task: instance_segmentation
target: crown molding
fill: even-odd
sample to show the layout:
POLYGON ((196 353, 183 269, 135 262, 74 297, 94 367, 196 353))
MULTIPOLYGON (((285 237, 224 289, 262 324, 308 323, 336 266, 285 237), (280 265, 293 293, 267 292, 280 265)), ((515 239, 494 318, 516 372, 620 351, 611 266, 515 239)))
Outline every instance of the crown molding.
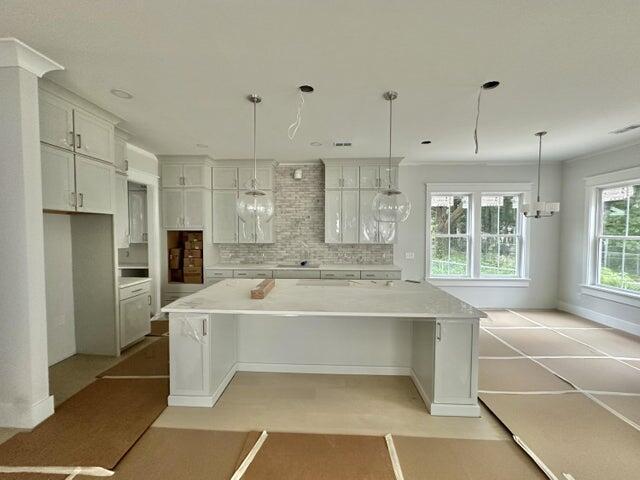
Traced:
POLYGON ((58 70, 64 70, 64 67, 61 65, 15 38, 0 38, 0 67, 19 67, 28 71, 40 78, 49 71, 58 70))

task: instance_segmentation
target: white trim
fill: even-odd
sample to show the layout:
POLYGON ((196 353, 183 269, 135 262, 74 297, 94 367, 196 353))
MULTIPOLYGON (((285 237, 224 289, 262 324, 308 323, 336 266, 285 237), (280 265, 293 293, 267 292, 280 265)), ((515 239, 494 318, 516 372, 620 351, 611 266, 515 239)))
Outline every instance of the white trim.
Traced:
POLYGON ((411 373, 411 367, 377 366, 341 365, 305 364, 256 363, 246 362, 238 362, 236 365, 238 371, 259 372, 288 373, 338 374, 373 375, 378 375, 409 376, 411 373))
POLYGON ((64 70, 65 67, 32 48, 19 40, 15 38, 0 38, 0 68, 5 67, 18 67, 28 71, 36 76, 41 77, 49 71, 58 70, 64 70))
POLYGON ((452 404, 436 403, 432 402, 420 382, 415 372, 412 368, 409 368, 409 374, 417 390, 431 415, 436 416, 478 417, 481 417, 481 412, 480 407, 477 402, 477 397, 475 404, 452 404))
POLYGON ((469 183, 431 183, 425 182, 429 194, 433 192, 440 193, 498 193, 502 194, 517 193, 530 193, 533 188, 533 183, 479 183, 475 182, 469 183))
POLYGON ((159 185, 159 176, 145 171, 133 168, 129 168, 127 172, 123 174, 128 177, 128 181, 158 187, 159 185))
POLYGON ((633 183, 640 180, 640 167, 634 167, 625 169, 618 170, 592 176, 584 177, 585 185, 592 187, 598 187, 600 188, 615 184, 633 183))
POLYGON ((169 395, 168 400, 168 406, 191 407, 201 407, 210 408, 214 406, 215 402, 213 395, 203 396, 175 395, 169 395))
POLYGON ((635 335, 640 336, 640 324, 625 320, 598 312, 593 310, 561 301, 558 301, 558 309, 567 312, 575 314, 596 322, 605 325, 630 333, 635 335))
POLYGON ((26 408, 23 404, 0 404, 0 427, 23 428, 34 428, 43 421, 54 413, 54 397, 50 395, 40 401, 26 408))
POLYGON ((514 287, 521 288, 530 286, 531 280, 528 278, 474 278, 455 278, 429 277, 426 279, 433 285, 440 287, 514 287))
MULTIPOLYGON (((322 158, 320 159, 323 164, 327 166, 350 166, 373 165, 389 165, 389 157, 363 157, 359 158, 355 157, 356 158, 322 158)), ((390 159, 393 166, 398 166, 405 157, 395 156, 390 159)))
POLYGON ((586 295, 618 303, 640 308, 640 295, 623 290, 619 290, 596 285, 582 285, 580 291, 581 295, 586 295))

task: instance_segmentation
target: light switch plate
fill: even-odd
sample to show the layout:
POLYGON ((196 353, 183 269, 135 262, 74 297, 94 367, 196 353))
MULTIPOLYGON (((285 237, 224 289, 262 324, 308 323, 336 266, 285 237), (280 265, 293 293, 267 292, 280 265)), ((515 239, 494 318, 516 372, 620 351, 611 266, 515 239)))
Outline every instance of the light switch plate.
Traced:
POLYGON ((415 259, 415 253, 413 252, 405 252, 405 259, 415 259))

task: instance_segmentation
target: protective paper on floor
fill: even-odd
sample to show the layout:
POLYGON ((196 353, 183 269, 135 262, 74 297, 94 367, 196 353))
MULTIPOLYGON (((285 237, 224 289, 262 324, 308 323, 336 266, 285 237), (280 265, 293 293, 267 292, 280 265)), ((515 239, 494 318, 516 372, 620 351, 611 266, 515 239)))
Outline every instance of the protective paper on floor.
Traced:
POLYGON ((169 337, 164 337, 158 339, 134 354, 129 356, 113 367, 101 373, 98 377, 157 376, 169 376, 169 337))
POLYGON ((393 436, 405 480, 423 480, 427 479, 462 480, 546 480, 547 478, 521 449, 511 440, 475 440, 405 437, 393 436))
MULTIPOLYGON (((601 355, 594 350, 588 347, 563 336, 551 330, 539 329, 531 329, 515 330, 509 329, 507 330, 494 330, 491 332, 507 342, 510 345, 531 356, 567 355, 584 356, 596 356, 601 355)), ((592 332, 602 333, 608 331, 598 330, 592 332)))
POLYGON ((533 321, 548 327, 565 328, 569 327, 573 328, 578 327, 591 327, 604 328, 604 326, 570 313, 556 310, 517 310, 516 312, 533 321))
POLYGON ((19 433, 0 445, 0 465, 9 466, 77 466, 113 468, 124 455, 166 407, 168 392, 168 379, 123 380, 99 379, 70 398, 59 406, 55 413, 32 431, 19 433))
POLYGON ((481 357, 487 356, 494 357, 503 357, 520 356, 516 351, 510 348, 495 338, 490 334, 483 330, 480 330, 479 339, 479 353, 481 357))
POLYGON ((629 357, 640 359, 640 338, 630 334, 616 330, 568 330, 563 332, 570 337, 586 343, 612 356, 629 357))
POLYGON ((269 436, 243 476, 243 480, 263 480, 267 479, 290 480, 332 480, 339 479, 362 480, 396 480, 384 437, 367 436, 278 433, 269 432, 269 436))
POLYGON ((527 392, 534 391, 558 391, 573 390, 572 386, 529 359, 523 357, 519 359, 496 360, 481 359, 479 365, 479 390, 500 391, 523 391, 527 392))
POLYGON ((482 400, 503 423, 516 435, 522 439, 533 452, 554 472, 559 479, 564 479, 563 473, 567 473, 580 480, 627 479, 637 478, 640 471, 640 433, 636 430, 579 392, 556 395, 517 395, 483 394, 482 400))
POLYGON ((640 426, 640 396, 601 395, 595 395, 596 398, 602 401, 607 405, 626 417, 627 418, 640 426))
POLYGON ((608 358, 588 359, 575 359, 566 358, 562 359, 540 359, 539 361, 583 390, 593 390, 605 392, 640 393, 640 371, 613 359, 608 358))
POLYGON ((150 332, 149 336, 158 336, 162 337, 169 332, 169 324, 167 319, 161 319, 157 320, 150 321, 150 332))
POLYGON ((480 325, 488 327, 534 327, 538 325, 514 313, 503 310, 489 310, 484 312, 488 315, 486 318, 480 320, 480 325))

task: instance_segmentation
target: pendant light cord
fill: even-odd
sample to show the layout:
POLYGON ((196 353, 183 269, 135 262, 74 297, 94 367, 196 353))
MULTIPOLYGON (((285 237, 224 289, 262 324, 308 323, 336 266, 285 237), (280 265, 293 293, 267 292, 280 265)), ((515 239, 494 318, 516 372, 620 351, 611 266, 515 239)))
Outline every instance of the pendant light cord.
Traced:
POLYGON ((291 142, 294 138, 301 124, 302 120, 302 110, 305 102, 303 93, 300 89, 299 93, 296 119, 288 128, 288 137, 291 142))
POLYGON ((538 164, 538 176, 537 183, 538 181, 537 188, 537 201, 539 204, 540 200, 540 193, 541 171, 541 155, 542 139, 542 135, 540 135, 539 138, 539 148, 538 157, 539 155, 538 164))
POLYGON ((389 191, 392 187, 391 182, 391 171, 392 163, 391 159, 392 153, 392 131, 393 111, 392 107, 393 103, 393 97, 389 101, 389 147, 388 164, 389 162, 388 169, 388 173, 389 191))
POLYGON ((256 145, 256 127, 257 123, 256 119, 257 115, 257 104, 255 101, 253 104, 253 150, 254 168, 253 181, 252 179, 253 185, 253 189, 257 189, 257 168, 256 145))
POLYGON ((477 110, 476 114, 474 134, 475 150, 475 154, 478 154, 479 149, 478 134, 478 129, 480 113, 481 96, 483 88, 481 87, 479 90, 477 100, 477 110))

